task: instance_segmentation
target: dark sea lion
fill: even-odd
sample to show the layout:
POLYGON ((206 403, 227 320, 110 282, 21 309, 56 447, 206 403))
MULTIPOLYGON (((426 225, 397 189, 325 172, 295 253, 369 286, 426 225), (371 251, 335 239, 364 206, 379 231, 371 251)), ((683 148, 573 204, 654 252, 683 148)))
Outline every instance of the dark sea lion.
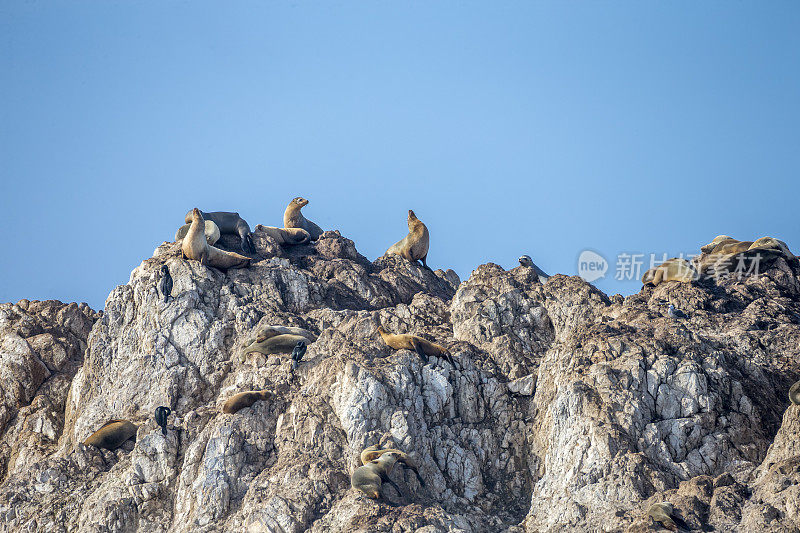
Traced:
MULTIPOLYGON (((251 255, 256 253, 252 242, 251 231, 249 226, 245 220, 236 212, 200 212, 205 220, 209 220, 215 223, 219 229, 219 233, 238 235, 241 240, 241 250, 251 255)), ((189 224, 192 220, 192 210, 185 215, 185 222, 189 224)))

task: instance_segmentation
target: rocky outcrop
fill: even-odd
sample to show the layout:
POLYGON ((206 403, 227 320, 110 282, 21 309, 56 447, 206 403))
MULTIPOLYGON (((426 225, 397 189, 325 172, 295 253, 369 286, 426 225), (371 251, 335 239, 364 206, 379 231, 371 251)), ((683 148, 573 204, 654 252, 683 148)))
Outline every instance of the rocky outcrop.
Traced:
MULTIPOLYGON (((779 256, 765 271, 745 278, 659 283, 627 298, 610 298, 580 278, 555 275, 542 284, 533 268, 482 265, 462 284, 453 271, 431 271, 395 256, 368 261, 339 232, 325 232, 316 243, 284 247, 256 228, 252 238, 258 252, 250 268, 223 272, 181 258, 178 244, 166 243, 132 272, 129 283, 112 290, 102 314, 74 304, 28 301, 0 306, 3 382, 0 409, 0 522, 4 531, 512 531, 647 531, 653 527, 646 510, 654 502, 669 501, 690 528, 735 531, 792 531, 798 527, 798 407, 788 407, 787 389, 800 375, 800 266, 779 256), (359 463, 360 450, 382 439, 412 455, 426 484, 399 467, 391 474, 403 493, 396 506, 370 500, 350 487, 349 475, 359 463), (295 371, 287 355, 242 354, 255 329, 272 324, 301 327, 318 336, 295 371), (394 333, 413 333, 449 348, 456 365, 434 356, 425 364, 415 352, 391 350, 376 332, 380 323, 394 333), (81 444, 101 424, 118 417, 139 425, 136 440, 110 452, 81 444), (273 395, 233 414, 222 413, 221 405, 237 391, 264 389, 273 395), (173 298, 165 304, 156 291, 160 265, 167 264, 174 280, 173 298), (152 417, 159 405, 172 408, 165 437, 152 417), (666 313, 670 302, 689 316, 673 320, 666 313)), ((238 240, 224 234, 216 246, 237 250, 238 240)))

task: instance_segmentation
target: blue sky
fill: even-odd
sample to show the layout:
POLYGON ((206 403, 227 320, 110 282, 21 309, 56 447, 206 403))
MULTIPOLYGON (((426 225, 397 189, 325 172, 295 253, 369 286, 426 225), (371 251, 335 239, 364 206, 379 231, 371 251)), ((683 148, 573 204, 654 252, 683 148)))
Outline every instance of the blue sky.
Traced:
POLYGON ((0 255, 0 301, 54 298, 102 307, 107 294, 164 240, 170 240, 188 208, 239 211, 250 224, 281 225, 284 207, 293 196, 308 197, 307 217, 354 240, 360 252, 373 260, 406 233, 406 211, 413 208, 431 232, 430 266, 454 269, 465 279, 476 266, 491 261, 510 269, 524 252, 548 273, 576 274, 578 253, 591 248, 610 260, 610 272, 595 284, 610 294, 638 292, 639 282, 613 280, 617 253, 691 254, 721 232, 748 241, 767 234, 784 240, 799 254, 800 226, 797 220, 800 165, 800 4, 793 2, 234 2, 53 2, 8 0, 0 4, 0 171, 2 182, 0 219, 6 231, 0 255))

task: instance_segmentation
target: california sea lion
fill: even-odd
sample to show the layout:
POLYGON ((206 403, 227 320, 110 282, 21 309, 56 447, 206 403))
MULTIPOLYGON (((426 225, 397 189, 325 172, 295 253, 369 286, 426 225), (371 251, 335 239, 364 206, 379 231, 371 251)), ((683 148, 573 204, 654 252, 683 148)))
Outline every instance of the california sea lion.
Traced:
POLYGON ((642 277, 641 282, 646 285, 650 283, 656 286, 663 282, 671 281, 690 282, 697 277, 697 273, 689 262, 683 259, 677 258, 671 258, 666 261, 657 267, 649 269, 642 277))
POLYGON ((702 253, 709 253, 717 246, 721 244, 733 241, 735 242, 736 240, 729 236, 725 235, 720 235, 715 237, 711 242, 701 247, 700 249, 702 253))
POLYGON ((753 242, 748 251, 757 250, 771 250, 778 251, 787 258, 791 259, 795 257, 793 253, 789 250, 788 246, 784 241, 771 237, 762 237, 753 242))
POLYGON ((791 386, 789 390, 789 398, 792 403, 796 405, 800 405, 800 380, 791 386))
POLYGON ((278 335, 269 337, 260 342, 254 342, 244 348, 243 353, 245 355, 251 352, 258 352, 267 355, 284 353, 289 355, 300 341, 307 342, 307 338, 299 335, 285 334, 278 335))
POLYGON ((386 332, 380 325, 378 331, 385 343, 390 347, 396 350, 405 349, 415 351, 427 364, 428 360, 428 356, 444 357, 456 368, 455 362, 447 349, 418 336, 409 334, 391 334, 386 332))
POLYGON ((397 452, 388 452, 362 466, 356 468, 351 477, 351 486, 356 489, 360 490, 370 498, 375 499, 382 497, 390 504, 395 505, 392 501, 387 498, 381 491, 382 483, 387 482, 392 485, 395 490, 402 499, 403 495, 398 486, 391 480, 389 476, 398 456, 397 452))
POLYGON ((160 268, 161 277, 158 283, 158 289, 164 299, 164 302, 167 303, 172 291, 173 285, 173 280, 166 264, 162 264, 160 268))
MULTIPOLYGON (((246 253, 255 254, 255 249, 252 242, 250 227, 244 219, 240 217, 238 213, 232 212, 200 212, 205 220, 213 221, 218 227, 220 233, 238 235, 241 240, 241 249, 246 253)), ((192 220, 192 210, 185 215, 185 222, 189 224, 192 220)))
POLYGON ((199 209, 194 208, 192 212, 193 217, 189 231, 182 242, 181 249, 184 256, 189 259, 200 261, 201 264, 224 270, 231 268, 244 268, 249 266, 251 259, 233 252, 228 252, 207 244, 203 231, 204 225, 204 219, 199 209))
POLYGON ((409 232, 407 236, 393 245, 387 250, 386 255, 398 255, 408 260, 412 261, 421 260, 423 267, 430 269, 426 263, 426 259, 429 249, 429 233, 427 227, 417 218, 412 210, 409 210, 407 219, 409 232))
POLYGON ((167 419, 171 412, 171 408, 160 406, 155 409, 155 419, 158 425, 161 427, 163 436, 167 437, 167 419))
POLYGON ((254 343, 260 343, 267 339, 278 335, 285 334, 297 335, 306 338, 306 344, 310 344, 316 341, 317 337, 313 333, 306 329, 298 327, 294 327, 273 325, 268 325, 257 329, 254 333, 248 337, 243 341, 242 346, 247 346, 254 343))
POLYGON ((126 420, 113 419, 102 426, 85 440, 83 444, 106 449, 113 450, 117 448, 130 438, 135 436, 137 431, 137 426, 126 420))
POLYGON ((392 448, 382 449, 380 444, 368 447, 361 452, 360 458, 363 466, 371 461, 378 458, 386 453, 397 453, 397 462, 403 467, 412 470, 415 474, 421 486, 425 487, 425 483, 419 472, 417 463, 408 455, 400 450, 392 448))
POLYGON ((270 237, 276 240, 280 245, 295 245, 308 243, 312 240, 309 232, 302 228, 279 228, 257 224, 255 228, 255 232, 264 232, 270 237))
MULTIPOLYGON (((204 223, 204 231, 207 243, 210 245, 214 245, 220 238, 220 231, 217 225, 213 221, 205 220, 204 223)), ((175 237, 176 242, 184 238, 188 232, 188 231, 192 223, 186 223, 177 230, 175 237)))
POLYGON ((261 391, 249 391, 237 393, 226 401, 223 405, 222 410, 225 413, 232 414, 246 407, 252 406, 256 401, 269 399, 270 394, 268 391, 263 390, 261 391))
POLYGON ((312 241, 316 241, 324 231, 318 225, 305 218, 301 212, 302 208, 310 202, 302 197, 295 197, 288 205, 285 211, 283 220, 285 228, 302 228, 308 232, 312 241))

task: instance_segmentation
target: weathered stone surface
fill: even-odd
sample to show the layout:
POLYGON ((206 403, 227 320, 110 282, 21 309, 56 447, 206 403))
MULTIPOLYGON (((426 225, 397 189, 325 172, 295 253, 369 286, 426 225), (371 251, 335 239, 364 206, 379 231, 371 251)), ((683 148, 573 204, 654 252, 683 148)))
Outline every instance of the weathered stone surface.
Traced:
MULTIPOLYGON (((178 245, 166 243, 132 272, 129 283, 112 290, 101 316, 82 305, 24 301, 0 305, 0 388, 0 521, 3 531, 411 531, 424 533, 466 531, 649 531, 653 526, 646 513, 652 503, 668 500, 690 528, 723 531, 795 531, 800 513, 800 408, 788 407, 787 389, 800 375, 800 266, 779 256, 763 272, 747 278, 663 283, 627 297, 608 297, 580 278, 554 275, 543 284, 531 269, 482 265, 462 284, 453 271, 430 271, 396 256, 367 261, 349 240, 330 230, 312 245, 282 246, 266 235, 253 232, 257 254, 251 267, 223 272, 181 259, 178 245), (349 486, 362 449, 383 439, 409 453, 417 462, 426 487, 410 472, 397 468, 391 474, 403 492, 397 507, 368 499, 349 486), (240 352, 257 327, 269 324, 303 327, 317 336, 294 373, 288 356, 240 352), (376 332, 380 324, 393 333, 414 333, 449 348, 457 365, 432 356, 426 365, 414 351, 391 351, 376 332), (125 418, 140 426, 135 440, 112 452, 81 444, 87 436, 111 418, 125 418), (238 391, 263 389, 273 395, 231 415, 220 412, 222 403, 238 391), (156 292, 159 266, 167 262, 174 280, 173 299, 164 304, 156 292), (171 407, 166 438, 152 418, 158 405, 171 407), (689 317, 671 320, 665 311, 671 302, 689 317)), ((236 250, 239 242, 223 237, 217 245, 236 250)))

